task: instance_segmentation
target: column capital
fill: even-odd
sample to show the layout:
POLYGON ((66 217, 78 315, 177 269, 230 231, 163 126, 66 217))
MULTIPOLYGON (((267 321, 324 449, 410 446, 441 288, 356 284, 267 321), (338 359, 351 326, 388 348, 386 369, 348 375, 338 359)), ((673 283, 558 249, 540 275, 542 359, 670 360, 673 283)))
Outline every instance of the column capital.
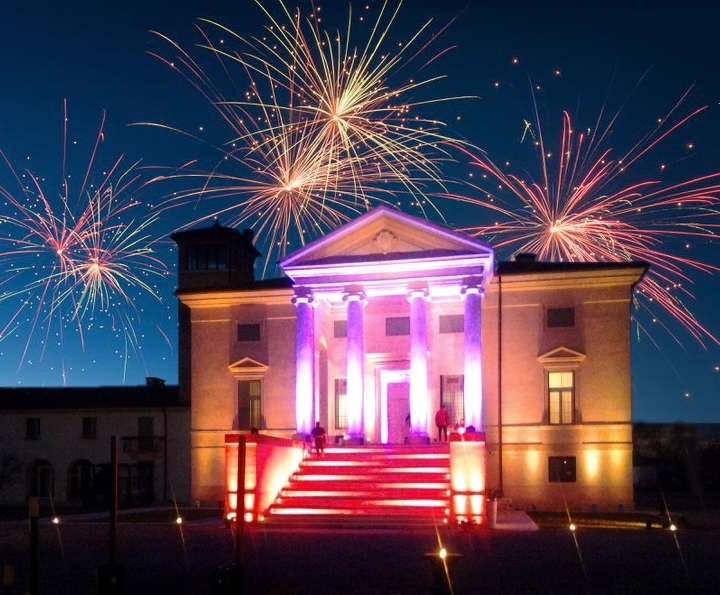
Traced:
POLYGON ((366 294, 362 289, 353 289, 346 291, 343 295, 342 300, 345 302, 357 301, 364 305, 367 303, 366 294))
POLYGON ((299 287, 295 289, 295 295, 292 297, 291 302, 293 305, 304 304, 309 304, 313 306, 318 305, 312 293, 312 291, 306 288, 299 287))
POLYGON ((485 291, 481 281, 470 281, 468 282, 464 282, 461 288, 461 295, 464 296, 473 294, 477 294, 481 297, 484 297, 485 291))
POLYGON ((408 301, 412 301, 412 299, 418 297, 423 299, 428 302, 430 299, 429 289, 425 286, 423 287, 412 287, 408 288, 407 293, 407 297, 408 301))

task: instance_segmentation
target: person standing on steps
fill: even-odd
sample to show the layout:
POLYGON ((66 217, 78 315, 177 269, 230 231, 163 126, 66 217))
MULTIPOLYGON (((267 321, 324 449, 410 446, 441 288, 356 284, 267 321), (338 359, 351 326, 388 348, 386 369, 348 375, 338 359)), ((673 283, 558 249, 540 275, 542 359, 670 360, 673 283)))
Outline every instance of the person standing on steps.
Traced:
POLYGON ((435 423, 437 427, 438 431, 438 442, 442 441, 441 437, 444 432, 444 441, 447 442, 447 429, 449 422, 449 416, 445 404, 441 404, 440 409, 436 412, 435 419, 435 423))
POLYGON ((324 454, 324 447, 326 440, 326 433, 325 429, 321 426, 319 420, 311 431, 311 435, 313 439, 316 455, 319 456, 324 454))

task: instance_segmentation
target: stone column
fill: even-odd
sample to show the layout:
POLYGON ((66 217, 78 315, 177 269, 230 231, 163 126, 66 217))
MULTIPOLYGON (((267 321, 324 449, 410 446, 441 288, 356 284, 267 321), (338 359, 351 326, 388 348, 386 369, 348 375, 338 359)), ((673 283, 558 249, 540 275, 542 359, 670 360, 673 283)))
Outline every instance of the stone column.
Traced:
POLYGON ((461 292, 465 299, 464 310, 464 415, 465 427, 474 426, 477 431, 482 431, 482 353, 481 320, 481 306, 484 293, 481 283, 471 283, 463 286, 461 292))
POLYGON ((428 412, 429 408, 428 397, 428 366, 427 309, 428 291, 426 287, 422 289, 411 289, 408 293, 408 299, 410 303, 410 420, 410 442, 428 442, 428 412))
POLYGON ((315 302, 311 292, 298 288, 292 302, 296 307, 296 376, 295 405, 297 434, 309 435, 314 425, 314 416, 315 361, 314 354, 315 350, 314 339, 314 311, 315 302))
POLYGON ((364 291, 353 291, 345 294, 343 300, 347 302, 347 329, 346 340, 347 382, 346 409, 349 438, 355 442, 364 442, 364 364, 365 355, 364 344, 364 321, 363 310, 365 302, 364 291))

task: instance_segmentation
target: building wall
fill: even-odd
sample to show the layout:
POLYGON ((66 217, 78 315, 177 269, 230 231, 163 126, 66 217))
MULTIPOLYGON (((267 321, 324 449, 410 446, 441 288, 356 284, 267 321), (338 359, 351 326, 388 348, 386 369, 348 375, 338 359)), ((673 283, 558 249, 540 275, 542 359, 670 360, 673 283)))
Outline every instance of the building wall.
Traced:
POLYGON ((292 292, 281 290, 259 294, 245 294, 216 303, 212 298, 191 306, 192 366, 191 494, 194 501, 215 503, 224 498, 224 439, 226 432, 238 428, 238 406, 237 383, 240 378, 260 379, 262 388, 261 432, 286 437, 294 433, 295 423, 294 398, 295 374, 295 310, 291 302, 292 292), (238 342, 237 327, 242 324, 260 324, 260 342, 238 342), (229 367, 248 358, 267 368, 265 372, 252 372, 254 364, 248 364, 251 369, 248 375, 233 373, 229 367))
POLYGON ((484 299, 483 316, 485 423, 488 439, 488 488, 512 499, 514 506, 527 509, 562 510, 566 504, 573 509, 632 510, 632 451, 630 353, 630 284, 622 278, 598 283, 597 279, 536 279, 503 277, 501 297, 499 279, 494 280, 484 299), (540 358, 561 346, 585 356, 580 363, 564 366, 569 370, 575 364, 575 423, 571 425, 549 425, 546 368, 540 358), (549 456, 576 457, 576 482, 549 482, 549 456), (545 320, 547 307, 575 307, 575 328, 546 329, 545 320), (498 417, 502 416, 502 445, 499 444, 498 417), (499 393, 502 399, 500 411, 498 404, 499 393), (498 312, 502 301, 502 316, 498 312))

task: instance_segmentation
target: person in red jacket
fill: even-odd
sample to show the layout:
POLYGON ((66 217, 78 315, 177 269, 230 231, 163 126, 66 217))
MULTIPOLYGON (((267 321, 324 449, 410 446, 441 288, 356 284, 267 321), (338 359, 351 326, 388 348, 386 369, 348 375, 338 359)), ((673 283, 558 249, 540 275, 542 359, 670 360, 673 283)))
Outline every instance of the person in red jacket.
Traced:
POLYGON ((438 431, 438 442, 442 441, 441 437, 444 432, 444 441, 448 442, 447 441, 447 429, 449 422, 449 418, 448 413, 446 409, 445 404, 441 404, 440 409, 436 412, 435 419, 435 423, 437 427, 438 431))

